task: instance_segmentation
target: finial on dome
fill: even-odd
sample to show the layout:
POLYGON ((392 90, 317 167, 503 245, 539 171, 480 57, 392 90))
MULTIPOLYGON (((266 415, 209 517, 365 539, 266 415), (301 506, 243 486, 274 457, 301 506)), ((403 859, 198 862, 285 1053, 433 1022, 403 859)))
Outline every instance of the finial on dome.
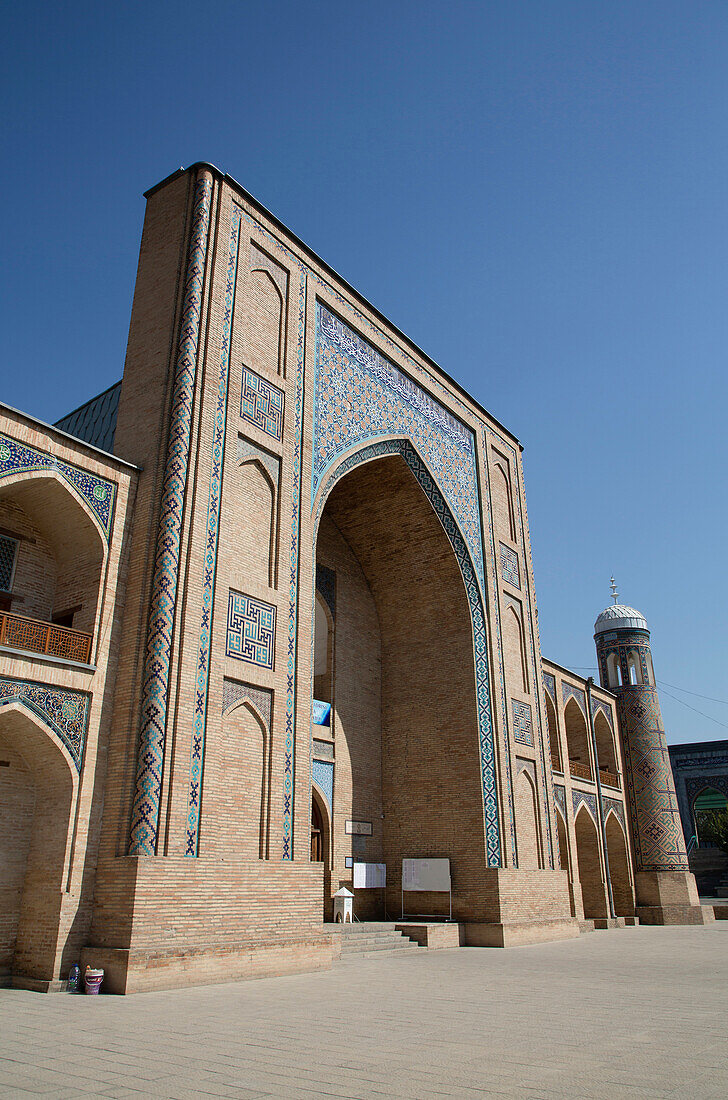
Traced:
POLYGON ((611 586, 611 593, 615 606, 618 602, 618 593, 616 584, 614 576, 612 574, 610 588, 611 586))

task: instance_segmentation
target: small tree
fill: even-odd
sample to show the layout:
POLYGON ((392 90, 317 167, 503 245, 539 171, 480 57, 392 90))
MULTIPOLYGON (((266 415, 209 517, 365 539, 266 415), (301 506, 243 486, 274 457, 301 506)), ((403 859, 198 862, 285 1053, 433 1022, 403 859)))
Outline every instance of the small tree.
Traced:
POLYGON ((715 845, 728 855, 728 806, 724 809, 705 811, 700 816, 700 832, 702 839, 709 841, 715 845))

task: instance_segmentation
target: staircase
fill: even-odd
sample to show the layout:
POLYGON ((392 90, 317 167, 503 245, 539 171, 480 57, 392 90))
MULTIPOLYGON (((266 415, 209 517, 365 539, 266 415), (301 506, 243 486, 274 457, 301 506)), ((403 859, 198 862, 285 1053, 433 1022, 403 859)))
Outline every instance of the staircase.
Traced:
POLYGON ((419 945, 403 932, 397 931, 394 923, 380 922, 356 922, 343 924, 326 923, 323 929, 341 938, 341 959, 357 958, 375 952, 381 955, 398 955, 415 951, 419 945))

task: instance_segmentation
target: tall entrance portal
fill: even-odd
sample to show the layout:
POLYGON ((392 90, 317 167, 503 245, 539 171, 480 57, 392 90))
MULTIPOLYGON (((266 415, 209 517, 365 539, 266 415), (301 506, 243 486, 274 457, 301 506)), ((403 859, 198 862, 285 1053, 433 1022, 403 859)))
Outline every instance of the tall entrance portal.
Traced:
MULTIPOLYGON (((388 889, 357 892, 357 915, 363 920, 400 914, 402 858, 447 857, 452 861, 454 912, 464 918, 476 905, 474 888, 486 866, 472 631, 469 607, 458 562, 440 521, 404 460, 396 454, 365 463, 343 476, 330 493, 319 524, 316 548, 317 572, 326 578, 330 617, 317 612, 315 688, 331 691, 330 726, 314 726, 315 754, 330 752, 333 772, 332 801, 331 890, 352 882, 351 860, 387 863, 388 889)), ((418 911, 447 915, 447 895, 416 895, 418 911)))

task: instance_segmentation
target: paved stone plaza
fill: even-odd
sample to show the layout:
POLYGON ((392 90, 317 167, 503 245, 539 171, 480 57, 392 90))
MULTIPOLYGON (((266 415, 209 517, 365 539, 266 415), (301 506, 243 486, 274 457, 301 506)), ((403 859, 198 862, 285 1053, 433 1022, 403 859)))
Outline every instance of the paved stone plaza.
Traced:
POLYGON ((704 1100, 728 1096, 728 921, 707 927, 643 928, 594 933, 572 940, 503 951, 472 948, 362 957, 337 964, 332 971, 133 996, 94 998, 0 990, 0 1095, 9 1096, 192 1097, 406 1097, 615 1098, 704 1100))

